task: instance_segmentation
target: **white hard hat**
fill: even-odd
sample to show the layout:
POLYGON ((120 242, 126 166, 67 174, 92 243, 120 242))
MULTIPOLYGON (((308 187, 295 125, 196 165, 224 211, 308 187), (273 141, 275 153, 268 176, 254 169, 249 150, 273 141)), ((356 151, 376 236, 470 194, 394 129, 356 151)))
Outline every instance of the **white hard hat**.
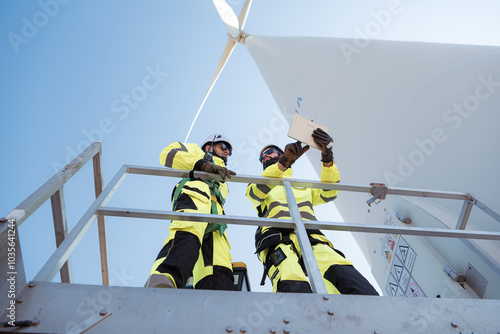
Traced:
POLYGON ((229 147, 230 151, 229 155, 233 154, 232 153, 232 146, 230 141, 229 138, 224 135, 219 133, 215 133, 208 136, 203 142, 201 146, 202 149, 204 149, 207 144, 213 144, 221 142, 225 143, 229 147))

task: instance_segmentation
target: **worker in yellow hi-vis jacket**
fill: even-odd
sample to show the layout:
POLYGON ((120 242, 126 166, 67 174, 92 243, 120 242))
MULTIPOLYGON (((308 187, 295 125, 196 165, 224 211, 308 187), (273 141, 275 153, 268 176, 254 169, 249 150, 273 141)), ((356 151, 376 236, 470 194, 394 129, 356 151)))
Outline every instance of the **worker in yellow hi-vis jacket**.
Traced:
MULTIPOLYGON (((296 235, 293 228, 285 228, 265 227, 261 226, 257 229, 255 237, 256 252, 264 267, 264 274, 260 285, 264 285, 266 274, 273 283, 273 292, 312 292, 307 279, 301 252, 296 235)), ((379 295, 373 287, 352 265, 340 251, 335 250, 331 243, 320 230, 307 229, 309 239, 328 293, 379 295)), ((269 218, 290 219, 285 190, 283 186, 277 186, 257 184, 249 184, 247 188, 247 198, 256 209, 260 217, 269 218)), ((286 146, 284 151, 274 145, 269 145, 263 148, 259 159, 263 166, 264 171, 261 176, 280 178, 291 178, 292 172, 291 165, 304 153, 308 150, 309 146, 302 147, 300 141, 286 146)), ((293 192, 303 220, 317 220, 312 207, 332 201, 336 198, 338 191, 306 188, 293 188, 293 192)), ((319 128, 313 131, 314 141, 322 146, 322 163, 321 182, 339 182, 340 178, 338 170, 334 162, 332 148, 334 140, 325 132, 319 128)))
MULTIPOLYGON (((226 224, 218 224, 199 222, 192 222, 173 220, 169 228, 170 232, 152 268, 150 276, 146 284, 147 287, 179 288, 184 287, 192 272, 195 289, 233 290, 234 280, 232 269, 229 243, 225 232, 226 224)), ((161 164, 169 168, 218 173, 224 180, 237 173, 225 168, 228 156, 232 154, 232 147, 228 138, 221 134, 212 134, 204 141, 200 149, 199 145, 176 142, 172 143, 161 152, 160 157, 161 164)), ((227 183, 196 178, 190 172, 190 177, 182 180, 175 187, 172 196, 172 210, 179 212, 189 212, 224 215, 223 205, 229 192, 227 183)))

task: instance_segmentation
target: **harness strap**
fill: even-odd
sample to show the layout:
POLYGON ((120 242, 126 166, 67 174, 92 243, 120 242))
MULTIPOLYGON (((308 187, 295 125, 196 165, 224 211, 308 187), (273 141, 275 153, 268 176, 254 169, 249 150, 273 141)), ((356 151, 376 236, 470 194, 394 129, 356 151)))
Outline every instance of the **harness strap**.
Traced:
POLYGON ((177 200, 184 186, 187 182, 191 180, 190 178, 183 178, 178 184, 174 192, 172 197, 174 201, 173 208, 174 212, 175 211, 177 200))
MULTIPOLYGON (((268 240, 272 243, 269 247, 267 255, 266 253, 266 258, 263 264, 264 269, 262 278, 260 284, 261 286, 265 285, 265 280, 268 275, 271 266, 269 262, 269 258, 270 254, 274 251, 279 244, 284 243, 284 244, 293 243, 290 238, 290 233, 288 232, 280 232, 279 235, 279 239, 281 240, 277 240, 277 234, 271 235, 269 237, 274 240, 268 240)), ((262 227, 259 227, 257 231, 258 232, 262 230, 262 227)), ((293 246, 295 251, 298 253, 294 246, 293 246)), ((266 248, 268 247, 263 247, 266 248)))
MULTIPOLYGON (((219 190, 219 182, 211 180, 207 182, 209 186, 211 194, 211 214, 218 214, 217 203, 219 203, 222 208, 225 201, 221 194, 219 190)), ((210 233, 214 231, 219 230, 220 235, 222 236, 224 232, 227 228, 227 224, 209 223, 206 228, 205 233, 206 234, 210 233)), ((222 212, 223 216, 225 214, 223 210, 222 212)))
MULTIPOLYGON (((216 181, 211 180, 205 181, 198 178, 194 178, 193 170, 189 174, 190 178, 184 178, 180 181, 175 190, 172 197, 174 201, 173 210, 175 210, 178 198, 181 193, 184 186, 187 182, 197 180, 202 181, 208 184, 210 190, 211 208, 211 214, 218 214, 217 203, 219 203, 222 207, 225 201, 225 200, 219 190, 220 183, 216 181)), ((206 228, 204 233, 208 234, 219 229, 221 237, 227 227, 227 224, 209 223, 206 228)), ((223 210, 222 214, 225 214, 223 210)))

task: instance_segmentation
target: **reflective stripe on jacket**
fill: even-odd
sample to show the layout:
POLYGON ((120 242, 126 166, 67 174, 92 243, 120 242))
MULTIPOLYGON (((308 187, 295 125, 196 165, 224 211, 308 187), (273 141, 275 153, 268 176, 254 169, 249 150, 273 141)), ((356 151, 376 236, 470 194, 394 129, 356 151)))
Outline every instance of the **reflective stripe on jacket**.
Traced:
MULTIPOLYGON (((191 143, 186 143, 174 142, 162 150, 160 157, 160 163, 165 166, 170 168, 188 170, 193 170, 194 167, 197 161, 204 159, 205 153, 197 144, 191 143)), ((180 198, 184 195, 204 201, 211 201, 211 194, 209 186, 206 182, 198 180, 193 180, 185 183, 179 198, 180 198)), ((226 182, 220 182, 219 191, 223 200, 227 198, 229 190, 226 182)), ((214 164, 225 167, 224 161, 220 158, 216 156, 213 156, 214 164)), ((219 214, 222 214, 222 206, 220 206, 220 210, 219 214)), ((206 214, 211 212, 202 212, 206 214)))
MULTIPOLYGON (((290 219, 290 215, 286 198, 286 192, 283 186, 249 184, 247 187, 247 198, 258 212, 260 217, 269 218, 290 219)), ((338 190, 329 190, 305 188, 292 188, 302 219, 307 220, 317 220, 314 214, 313 206, 323 204, 334 200, 338 194, 338 190)), ((273 231, 294 232, 294 229, 263 227, 257 231, 256 238, 256 245, 257 249, 262 248, 262 238, 275 234, 273 231)), ((280 178, 291 178, 293 172, 290 168, 283 172, 278 167, 277 163, 268 167, 262 174, 262 176, 280 178)), ((321 178, 321 182, 339 182, 340 178, 338 169, 334 163, 332 167, 322 167, 321 178)), ((308 230, 308 233, 322 233, 318 230, 308 230)))

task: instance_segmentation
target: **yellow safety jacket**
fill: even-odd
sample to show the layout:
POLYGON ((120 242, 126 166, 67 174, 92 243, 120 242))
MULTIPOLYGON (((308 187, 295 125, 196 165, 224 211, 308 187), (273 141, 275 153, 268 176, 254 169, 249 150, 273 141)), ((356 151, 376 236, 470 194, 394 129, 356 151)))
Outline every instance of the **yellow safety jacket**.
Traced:
MULTIPOLYGON (((291 218, 286 198, 286 192, 284 186, 249 184, 247 188, 247 198, 258 212, 259 217, 270 218, 289 219, 291 218)), ((323 204, 334 200, 338 194, 338 190, 329 190, 305 188, 295 188, 294 186, 293 191, 302 219, 307 220, 317 220, 314 214, 313 206, 323 204)), ((282 238, 287 238, 288 233, 293 233, 295 229, 265 227, 259 227, 256 233, 256 253, 277 243, 282 242, 282 238)), ((291 178, 293 172, 290 168, 284 171, 280 171, 277 163, 266 168, 261 176, 280 178, 291 178)), ((339 182, 340 178, 338 169, 334 163, 331 167, 322 167, 321 176, 321 182, 339 182)), ((308 230, 308 234, 323 234, 318 230, 308 230)))
MULTIPOLYGON (((227 182, 218 182, 206 181, 199 179, 185 179, 177 184, 172 195, 172 205, 174 211, 196 211, 202 213, 224 214, 223 205, 229 193, 227 182), (198 205, 195 203, 204 203, 212 201, 212 206, 198 205), (180 185, 182 189, 174 199, 174 194, 180 185)), ((197 163, 209 162, 206 160, 202 161, 205 157, 205 153, 198 145, 191 143, 174 142, 167 147, 163 149, 160 155, 160 163, 165 166, 170 168, 188 170, 193 170, 197 163)), ((217 156, 213 156, 213 162, 217 165, 225 167, 224 161, 217 156)))

